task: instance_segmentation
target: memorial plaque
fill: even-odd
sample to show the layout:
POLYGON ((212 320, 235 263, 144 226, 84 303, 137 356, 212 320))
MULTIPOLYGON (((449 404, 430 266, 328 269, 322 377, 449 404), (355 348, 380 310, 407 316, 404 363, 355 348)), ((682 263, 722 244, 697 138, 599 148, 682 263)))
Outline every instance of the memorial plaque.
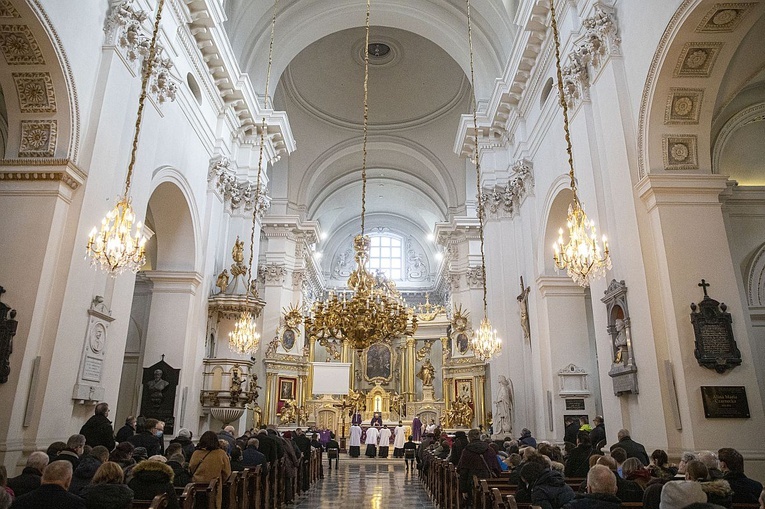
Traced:
POLYGON ((708 283, 703 279, 699 285, 704 290, 704 298, 698 305, 691 303, 691 321, 693 325, 695 338, 695 347, 694 354, 700 365, 707 368, 716 370, 720 374, 741 364, 742 360, 734 338, 732 327, 732 317, 727 311, 727 306, 711 298, 707 294, 708 283))
POLYGON ((180 369, 173 368, 164 361, 164 354, 161 361, 147 368, 143 368, 143 375, 142 379, 143 387, 140 413, 147 418, 151 417, 165 422, 165 434, 170 435, 174 433, 174 418, 173 414, 175 406, 176 390, 178 384, 180 369))
POLYGON ((103 362, 102 359, 97 358, 90 356, 86 356, 83 369, 83 373, 82 378, 85 380, 95 382, 101 382, 102 366, 103 362))
POLYGON ((566 407, 566 411, 581 411, 585 410, 585 403, 584 399, 578 398, 570 398, 565 400, 566 407))
POLYGON ((750 413, 747 400, 746 391, 744 386, 701 386, 701 390, 705 415, 706 418, 750 418, 750 413))

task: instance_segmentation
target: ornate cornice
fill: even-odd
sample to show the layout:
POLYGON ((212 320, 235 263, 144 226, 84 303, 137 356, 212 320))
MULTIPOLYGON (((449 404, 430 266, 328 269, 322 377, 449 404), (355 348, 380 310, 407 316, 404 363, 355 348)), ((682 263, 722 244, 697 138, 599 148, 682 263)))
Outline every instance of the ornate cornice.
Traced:
MULTIPOLYGON (((247 180, 238 180, 229 160, 225 158, 212 160, 208 174, 208 181, 209 187, 221 195, 233 212, 239 209, 247 211, 252 211, 255 203, 255 184, 247 180)), ((267 193, 266 185, 262 183, 258 200, 258 217, 262 218, 270 207, 271 200, 267 193)))
POLYGON ((483 188, 484 208, 484 214, 488 211, 489 217, 514 217, 519 211, 520 207, 527 195, 533 192, 534 181, 532 171, 533 163, 524 159, 520 159, 511 166, 511 175, 505 183, 499 183, 492 188, 483 188))
POLYGON ((477 266, 475 267, 468 267, 466 274, 466 278, 469 288, 477 288, 482 286, 484 281, 484 272, 481 266, 477 266))
POLYGON ((66 185, 72 190, 78 189, 86 180, 86 175, 68 159, 5 159, 0 161, 0 181, 18 181, 27 182, 58 181, 66 185))
POLYGON ((277 285, 283 285, 286 279, 287 271, 285 265, 271 264, 259 266, 258 271, 259 279, 262 279, 266 284, 277 285))

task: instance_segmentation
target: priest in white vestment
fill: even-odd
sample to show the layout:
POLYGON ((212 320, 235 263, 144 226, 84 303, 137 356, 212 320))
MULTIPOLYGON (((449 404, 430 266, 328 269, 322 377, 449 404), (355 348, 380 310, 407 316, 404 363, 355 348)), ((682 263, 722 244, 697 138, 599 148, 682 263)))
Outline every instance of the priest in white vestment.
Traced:
POLYGON ((379 436, 379 427, 370 427, 366 432, 366 438, 365 442, 366 446, 365 456, 372 458, 376 457, 377 453, 377 444, 379 436))
POLYGON ((405 433, 405 429, 401 420, 398 425, 394 431, 394 449, 393 458, 404 458, 404 445, 406 440, 405 433))
POLYGON ((360 450, 362 430, 360 426, 355 424, 350 427, 349 448, 349 456, 355 458, 360 456, 360 450))
POLYGON ((379 433, 379 454, 378 454, 380 458, 387 458, 389 453, 390 439, 392 434, 390 429, 385 424, 379 433))

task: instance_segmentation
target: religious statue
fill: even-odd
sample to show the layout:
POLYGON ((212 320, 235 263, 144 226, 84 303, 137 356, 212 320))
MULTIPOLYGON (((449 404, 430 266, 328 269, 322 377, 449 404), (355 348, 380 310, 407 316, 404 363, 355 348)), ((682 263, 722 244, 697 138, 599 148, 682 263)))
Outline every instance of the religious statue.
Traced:
POLYGON ((351 388, 347 397, 347 401, 350 406, 354 408, 355 411, 362 410, 366 408, 365 398, 364 394, 360 391, 355 391, 351 388))
POLYGON ((231 374, 230 390, 231 400, 231 406, 235 406, 238 401, 240 396, 242 393, 242 385, 244 381, 241 376, 238 366, 233 366, 231 374))
POLYGON ((435 370, 428 357, 425 361, 416 375, 416 376, 422 380, 423 387, 432 387, 435 374, 435 370))
POLYGON ((467 428, 471 427, 473 418, 473 410, 470 404, 470 401, 462 397, 457 397, 455 401, 451 404, 451 408, 445 413, 441 420, 442 427, 463 428, 467 428))
POLYGON ((240 240, 238 235, 232 250, 232 257, 234 261, 238 264, 242 263, 244 259, 244 242, 240 240))
POLYGON ((530 326, 528 312, 528 296, 530 292, 530 287, 524 287, 523 276, 520 277, 521 292, 517 297, 520 314, 520 323, 524 334, 524 338, 528 341, 530 341, 530 326))
POLYGON ((169 383, 163 379, 163 373, 161 369, 156 369, 153 374, 154 378, 146 382, 145 385, 149 393, 149 399, 155 407, 159 407, 162 403, 164 399, 163 391, 168 387, 169 383))
POLYGON ((224 293, 229 283, 230 277, 229 279, 228 271, 225 269, 217 276, 216 285, 220 290, 220 293, 224 293))
POLYGON ((298 409, 296 401, 293 399, 284 401, 280 414, 280 424, 285 425, 296 421, 297 417, 297 409, 298 409))
POLYGON ((306 406, 301 406, 296 408, 296 419, 298 425, 305 425, 308 420, 308 410, 306 406))
POLYGON ((495 402, 496 412, 493 416, 494 433, 499 435, 502 434, 512 435, 513 393, 512 382, 504 376, 500 375, 499 380, 498 398, 495 402))
POLYGON ((251 374, 247 395, 247 399, 249 403, 255 403, 257 406, 257 400, 259 396, 258 389, 262 387, 256 384, 258 378, 256 374, 251 374))
POLYGON ((403 412, 402 411, 402 407, 404 399, 403 395, 397 393, 393 393, 391 397, 390 408, 391 411, 395 411, 395 413, 401 417, 403 412))
POLYGON ((627 343, 626 322, 620 318, 615 320, 614 324, 616 332, 614 339, 614 346, 616 349, 614 360, 614 364, 618 364, 622 362, 624 353, 627 347, 627 343))

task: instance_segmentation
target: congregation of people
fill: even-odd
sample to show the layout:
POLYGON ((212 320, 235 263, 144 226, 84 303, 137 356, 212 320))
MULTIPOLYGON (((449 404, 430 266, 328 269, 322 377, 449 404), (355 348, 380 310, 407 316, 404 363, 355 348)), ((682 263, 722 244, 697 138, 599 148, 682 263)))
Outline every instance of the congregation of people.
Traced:
MULTIPOLYGON (((95 413, 82 427, 79 433, 71 435, 66 442, 53 442, 45 452, 36 451, 29 454, 23 471, 17 476, 9 478, 5 467, 0 468, 0 509, 130 509, 135 501, 151 501, 157 495, 166 494, 168 501, 167 509, 180 509, 176 488, 182 488, 189 483, 205 483, 217 479, 221 486, 232 472, 258 467, 264 479, 278 461, 285 477, 283 501, 290 504, 295 498, 294 480, 300 469, 306 469, 312 448, 323 448, 317 433, 311 438, 301 430, 280 433, 273 427, 262 426, 259 430, 252 429, 237 437, 233 426, 227 426, 218 433, 206 430, 195 444, 190 431, 182 427, 166 447, 163 436, 165 423, 154 419, 128 417, 124 425, 115 433, 110 420, 108 403, 100 403, 95 408, 95 413)), ((302 490, 307 490, 308 475, 301 475, 302 490)), ((222 490, 217 490, 216 508, 221 508, 222 490)))
MULTIPOLYGON (((505 494, 512 494, 516 504, 528 504, 546 509, 619 509, 623 503, 632 503, 645 509, 731 509, 736 504, 750 504, 765 509, 765 492, 761 483, 748 477, 744 470, 744 458, 738 450, 723 447, 717 451, 690 451, 683 453, 677 465, 670 463, 667 453, 659 448, 649 455, 644 446, 632 438, 628 430, 622 428, 617 435, 617 442, 607 447, 603 418, 599 416, 589 425, 587 418, 567 420, 564 447, 544 441, 537 443, 530 430, 524 428, 518 438, 505 437, 501 440, 493 440, 478 429, 458 431, 451 436, 437 429, 432 433, 426 432, 416 451, 417 467, 425 484, 429 482, 428 470, 439 461, 439 466, 450 464, 455 468, 459 486, 460 508, 470 507, 476 502, 474 477, 480 480, 492 479, 492 486, 507 486, 505 494)), ((439 484, 442 493, 448 490, 439 484)))

